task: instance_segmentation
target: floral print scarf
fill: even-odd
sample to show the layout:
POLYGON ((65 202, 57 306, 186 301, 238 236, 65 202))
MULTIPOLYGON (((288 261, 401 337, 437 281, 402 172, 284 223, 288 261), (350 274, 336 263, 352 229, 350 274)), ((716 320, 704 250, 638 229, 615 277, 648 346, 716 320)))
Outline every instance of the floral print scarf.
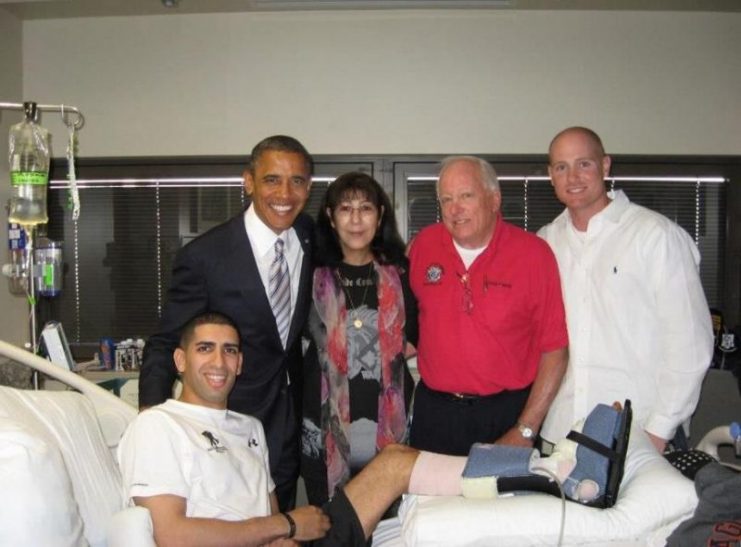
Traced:
MULTIPOLYGON (((326 348, 319 348, 319 359, 321 370, 321 429, 323 433, 329 497, 332 497, 336 487, 346 483, 350 477, 349 459, 350 455, 350 409, 348 373, 348 352, 346 336, 347 322, 347 311, 344 292, 337 281, 335 268, 322 267, 315 270, 313 288, 314 305, 326 330, 326 348)), ((400 278, 396 266, 386 266, 373 263, 377 277, 378 311, 378 327, 381 371, 376 446, 378 451, 388 444, 405 441, 406 429, 406 414, 403 385, 404 355, 404 325, 405 321, 404 302, 400 278)))

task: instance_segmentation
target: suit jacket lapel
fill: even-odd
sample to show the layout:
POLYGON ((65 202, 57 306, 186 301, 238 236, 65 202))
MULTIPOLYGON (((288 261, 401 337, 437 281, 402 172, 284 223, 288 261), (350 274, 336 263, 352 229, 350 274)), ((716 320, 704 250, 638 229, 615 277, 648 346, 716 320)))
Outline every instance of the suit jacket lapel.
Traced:
MULTIPOLYGON (((261 280, 255 256, 245 229, 243 213, 233 219, 230 227, 232 232, 234 267, 241 271, 244 277, 251 280, 263 289, 259 291, 262 296, 258 302, 251 302, 255 307, 255 313, 262 317, 269 318, 273 326, 275 340, 278 345, 282 345, 270 302, 261 280)), ((290 347, 301 334, 311 298, 312 268, 312 232, 313 226, 310 219, 302 214, 294 225, 295 230, 303 251, 297 300, 295 304, 287 341, 286 348, 290 347)))
MULTIPOLYGON (((274 320, 273 312, 261 279, 255 256, 245 229, 243 213, 232 219, 230 228, 232 233, 233 249, 232 255, 233 259, 232 265, 243 279, 246 280, 241 293, 254 309, 256 314, 265 317, 270 317, 274 320), (262 294, 262 298, 255 299, 253 295, 257 293, 262 294), (255 290, 258 285, 261 290, 255 290)), ((276 336, 278 336, 276 327, 276 336)))
POLYGON ((299 336, 300 338, 303 328, 304 322, 311 299, 312 267, 312 255, 311 232, 298 222, 293 226, 302 247, 303 255, 299 281, 298 295, 293 314, 286 347, 290 347, 299 336))

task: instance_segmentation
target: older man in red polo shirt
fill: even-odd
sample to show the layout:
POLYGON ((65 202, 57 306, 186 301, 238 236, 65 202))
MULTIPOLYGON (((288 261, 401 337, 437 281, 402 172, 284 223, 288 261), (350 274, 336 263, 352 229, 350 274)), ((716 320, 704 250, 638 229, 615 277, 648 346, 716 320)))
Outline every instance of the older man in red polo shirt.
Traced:
POLYGON ((421 378, 415 397, 410 444, 417 448, 453 455, 466 455, 474 442, 494 442, 531 447, 566 371, 568 338, 557 263, 548 245, 534 235, 504 221, 500 215, 501 194, 496 173, 487 161, 471 156, 456 156, 443 160, 437 187, 443 222, 426 228, 417 235, 410 249, 410 274, 412 288, 419 302, 419 323, 418 366, 421 378))

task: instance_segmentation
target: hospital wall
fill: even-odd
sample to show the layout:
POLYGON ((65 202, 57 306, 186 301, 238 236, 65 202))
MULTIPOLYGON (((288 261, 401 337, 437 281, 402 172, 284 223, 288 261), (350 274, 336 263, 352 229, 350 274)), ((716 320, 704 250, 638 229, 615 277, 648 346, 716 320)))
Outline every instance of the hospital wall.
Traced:
MULTIPOLYGON (((0 102, 17 102, 23 97, 22 80, 22 22, 7 14, 0 7, 0 102)), ((27 319, 29 311, 28 303, 24 297, 10 295, 7 280, 0 275, 0 339, 19 344, 28 340, 29 324, 27 319)), ((0 264, 5 264, 8 260, 7 243, 7 218, 5 206, 10 196, 10 186, 8 173, 7 135, 11 125, 20 121, 20 116, 14 112, 2 111, 0 115, 0 233, 2 237, 0 244, 0 264)))
MULTIPOLYGON (((88 120, 79 137, 81 156, 206 155, 245 154, 257 140, 269 134, 286 133, 299 137, 313 153, 442 154, 451 153, 542 154, 555 131, 572 124, 586 124, 601 133, 610 152, 624 154, 697 155, 741 155, 741 13, 463 10, 260 13, 55 19, 23 22, 21 39, 17 27, 0 7, 0 20, 14 32, 0 34, 0 68, 4 68, 0 99, 76 104, 88 120)), ((55 136, 55 155, 64 154, 64 128, 53 114, 43 118, 55 136)), ((3 338, 18 318, 1 317, 3 338)), ((11 298, 4 289, 0 294, 2 309, 11 298)))

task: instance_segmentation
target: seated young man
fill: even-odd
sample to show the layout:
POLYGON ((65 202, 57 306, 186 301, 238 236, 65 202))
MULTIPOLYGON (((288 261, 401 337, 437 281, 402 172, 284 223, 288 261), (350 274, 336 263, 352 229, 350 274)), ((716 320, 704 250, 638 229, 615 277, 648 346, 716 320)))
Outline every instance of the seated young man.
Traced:
MULTIPOLYGON (((242 366, 238 332, 231 320, 217 313, 206 313, 191 320, 183 329, 174 357, 183 385, 181 397, 143 411, 131 424, 119 445, 118 456, 125 490, 133 503, 148 509, 152 519, 155 541, 160 546, 294 545, 300 541, 322 546, 364 546, 387 507, 403 493, 450 495, 465 493, 467 461, 473 466, 473 452, 469 458, 434 454, 399 445, 388 445, 352 480, 321 508, 305 506, 286 513, 278 513, 273 481, 269 474, 268 457, 263 428, 258 420, 226 409, 227 397, 242 366)), ((556 463, 555 472, 566 479, 580 466, 576 453, 556 463)), ((492 451, 493 470, 499 469, 501 453, 492 451)))
POLYGON ((156 543, 160 546, 174 545, 181 546, 278 545, 317 540, 316 545, 363 546, 388 506, 405 490, 418 451, 397 445, 387 447, 350 483, 322 508, 307 506, 282 514, 278 512, 273 483, 269 474, 268 457, 263 428, 258 420, 226 409, 227 397, 242 366, 238 331, 227 317, 215 313, 208 313, 192 319, 183 329, 179 348, 173 354, 183 385, 182 396, 142 412, 129 427, 119 446, 118 457, 127 494, 135 504, 150 510, 156 543))

